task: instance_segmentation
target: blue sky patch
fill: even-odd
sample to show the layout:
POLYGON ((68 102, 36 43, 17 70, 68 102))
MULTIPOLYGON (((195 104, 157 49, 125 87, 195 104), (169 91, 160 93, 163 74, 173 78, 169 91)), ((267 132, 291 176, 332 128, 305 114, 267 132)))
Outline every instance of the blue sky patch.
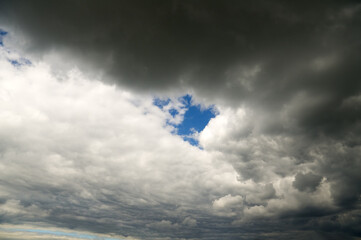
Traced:
POLYGON ((9 33, 1 29, 0 30, 0 46, 4 46, 3 43, 3 37, 7 35, 9 33))
POLYGON ((175 109, 171 109, 170 108, 169 112, 174 118, 178 113, 179 115, 179 111, 175 109))
POLYGON ((154 98, 153 103, 153 104, 161 109, 164 109, 162 108, 170 103, 170 99, 165 99, 167 100, 156 98, 154 98))
POLYGON ((21 65, 19 61, 15 60, 11 60, 10 58, 9 62, 14 66, 20 66, 21 65))
MULTIPOLYGON (((31 61, 25 58, 22 57, 17 59, 11 58, 6 59, 14 66, 16 67, 20 67, 24 65, 30 65, 32 64, 31 61)), ((15 52, 11 51, 4 46, 4 44, 3 40, 6 35, 8 35, 8 32, 1 29, 0 30, 0 47, 5 47, 2 49, 5 49, 9 54, 10 52, 14 53, 15 52)))
MULTIPOLYGON (((187 94, 177 99, 180 104, 180 107, 178 106, 183 112, 183 121, 177 124, 171 123, 170 120, 167 124, 174 126, 176 129, 176 134, 182 136, 184 140, 188 142, 194 146, 198 146, 197 133, 201 132, 207 125, 211 118, 214 118, 216 115, 216 111, 213 105, 207 108, 202 108, 200 104, 195 104, 192 99, 191 95, 187 94)), ((164 111, 168 111, 173 118, 180 114, 181 114, 177 109, 172 107, 172 100, 170 99, 163 100, 161 99, 155 98, 153 104, 158 107, 164 111)))
POLYGON ((21 59, 8 59, 8 60, 13 66, 18 67, 25 65, 31 65, 31 61, 30 60, 23 58, 19 58, 21 59))
POLYGON ((192 134, 194 130, 197 132, 199 132, 203 130, 210 120, 211 118, 215 117, 215 111, 212 107, 205 109, 201 109, 201 105, 193 105, 191 99, 192 101, 192 98, 189 94, 181 98, 186 105, 184 106, 188 109, 187 110, 184 115, 184 119, 182 123, 177 127, 178 129, 178 134, 181 135, 187 135, 192 134))

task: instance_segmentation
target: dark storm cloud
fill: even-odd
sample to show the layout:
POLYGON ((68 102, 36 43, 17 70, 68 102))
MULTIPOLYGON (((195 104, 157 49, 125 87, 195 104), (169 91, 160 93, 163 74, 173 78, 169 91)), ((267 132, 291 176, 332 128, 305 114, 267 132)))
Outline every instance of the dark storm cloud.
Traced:
MULTIPOLYGON (((6 1, 2 3, 2 20, 13 26, 20 28, 31 41, 29 49, 42 52, 54 48, 69 48, 84 60, 89 60, 97 66, 104 68, 120 83, 140 88, 160 88, 183 84, 197 88, 207 86, 207 92, 224 91, 235 97, 246 94, 244 87, 237 85, 229 89, 224 89, 224 83, 238 81, 240 67, 251 68, 257 64, 261 65, 263 76, 255 81, 255 89, 272 88, 283 92, 282 88, 290 88, 286 85, 321 85, 310 80, 302 79, 291 81, 287 80, 300 66, 312 58, 337 51, 341 53, 357 43, 355 39, 360 35, 355 31, 358 26, 354 16, 340 16, 344 8, 353 7, 352 2, 334 2, 306 4, 299 3, 293 4, 282 1, 209 1, 108 1, 104 3, 97 1, 65 1, 61 3, 45 1, 6 1)), ((265 91, 261 97, 267 98, 269 93, 265 91)))
POLYGON ((12 193, 14 199, 23 199, 19 202, 1 197, 0 204, 12 209, 16 206, 19 210, 16 216, 4 215, 0 221, 13 223, 43 219, 58 226, 71 228, 74 224, 81 228, 105 233, 115 231, 124 234, 154 238, 162 236, 214 239, 350 239, 361 236, 360 223, 361 117, 361 43, 361 5, 356 1, 299 2, 289 1, 133 1, 0 1, 0 24, 25 36, 27 54, 40 57, 51 51, 64 52, 64 63, 67 55, 76 58, 75 63, 90 72, 104 71, 110 81, 137 91, 159 91, 170 90, 193 91, 194 95, 205 101, 235 108, 245 106, 253 112, 249 118, 236 117, 235 110, 220 129, 228 134, 215 135, 213 144, 205 146, 205 150, 214 150, 225 154, 239 175, 239 181, 252 181, 261 185, 243 194, 233 190, 232 195, 212 193, 212 201, 218 198, 217 218, 201 210, 178 211, 176 202, 158 201, 159 205, 144 206, 129 203, 143 195, 139 193, 129 200, 131 189, 114 188, 107 194, 95 191, 108 187, 99 183, 89 183, 85 180, 79 188, 94 187, 94 199, 81 201, 76 189, 67 185, 58 188, 34 184, 23 189, 23 184, 33 179, 26 179, 22 182, 1 182, 17 193, 12 193), (246 209, 251 220, 240 227, 231 224, 228 216, 244 217, 238 212, 246 209), (279 194, 281 187, 276 190, 275 178, 282 179, 291 178, 291 188, 279 194), (329 206, 322 206, 327 190, 330 194, 329 206), (20 195, 16 194, 35 190, 36 194, 20 195), (108 205, 110 209, 91 208, 108 205))
POLYGON ((292 185, 300 191, 315 191, 317 187, 320 183, 322 179, 322 177, 311 173, 304 174, 300 173, 298 173, 295 178, 295 180, 292 185))
MULTIPOLYGON (((240 100, 247 102, 255 107, 278 114, 283 105, 293 99, 295 95, 305 93, 307 97, 303 101, 318 98, 322 100, 315 104, 311 103, 299 112, 292 113, 299 123, 314 132, 342 133, 342 129, 358 120, 358 111, 340 108, 344 99, 359 94, 361 69, 357 66, 360 61, 360 7, 353 1, 336 1, 305 3, 290 3, 286 1, 195 1, 137 1, 126 1, 64 1, 60 4, 52 1, 2 1, 1 20, 7 25, 19 30, 29 39, 27 46, 29 51, 41 55, 52 49, 71 51, 78 59, 78 66, 86 62, 96 70, 100 69, 121 85, 140 90, 152 90, 181 88, 185 91, 192 89, 195 93, 209 101, 224 101, 238 105, 240 100)), ((279 126, 271 125, 272 131, 282 130, 279 126)))

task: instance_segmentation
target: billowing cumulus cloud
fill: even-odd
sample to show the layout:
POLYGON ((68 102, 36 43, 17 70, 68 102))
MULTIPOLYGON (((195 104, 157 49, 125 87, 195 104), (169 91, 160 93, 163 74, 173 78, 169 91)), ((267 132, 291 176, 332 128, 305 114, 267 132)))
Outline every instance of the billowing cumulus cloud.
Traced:
MULTIPOLYGON (((6 239, 28 238, 41 239, 41 229, 53 229, 66 233, 70 229, 92 235, 152 239, 353 239, 361 237, 361 174, 361 98, 360 71, 361 5, 356 1, 302 2, 270 1, 69 1, 55 2, 34 0, 30 1, 0 1, 0 170, 0 236, 6 239), (208 125, 192 132, 193 146, 184 140, 179 126, 187 121, 187 129, 198 120, 188 111, 193 105, 200 111, 218 112, 204 121, 208 125), (39 232, 21 231, 24 225, 39 232), (183 99, 192 99, 192 104, 185 103, 183 99)), ((69 235, 56 236, 47 231, 53 238, 77 238, 69 235)))
POLYGON ((0 166, 3 171, 1 179, 3 186, 1 191, 2 207, 1 213, 5 221, 16 223, 23 221, 39 221, 42 217, 48 221, 69 227, 75 224, 88 228, 93 228, 92 223, 101 227, 97 231, 108 231, 113 227, 115 232, 119 228, 130 228, 127 232, 139 231, 135 226, 164 227, 176 228, 194 226, 197 221, 191 217, 194 208, 208 212, 207 204, 217 197, 223 196, 231 189, 238 187, 237 175, 229 164, 216 159, 211 155, 183 141, 181 137, 173 135, 164 126, 168 116, 152 104, 152 96, 141 98, 96 80, 90 81, 75 69, 69 72, 66 80, 60 81, 52 76, 48 66, 43 63, 34 63, 30 66, 17 67, 13 65, 2 55, 1 70, 2 108, 1 117, 2 160, 0 166), (163 218, 179 221, 176 225, 163 218), (154 223, 158 218, 160 223, 154 223))

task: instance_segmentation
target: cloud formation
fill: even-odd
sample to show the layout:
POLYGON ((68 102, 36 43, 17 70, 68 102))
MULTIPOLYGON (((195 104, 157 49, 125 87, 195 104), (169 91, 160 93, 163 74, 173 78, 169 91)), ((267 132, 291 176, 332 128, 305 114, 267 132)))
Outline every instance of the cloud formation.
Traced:
POLYGON ((301 2, 271 1, 106 1, 65 1, 61 2, 33 1, 0 1, 0 26, 9 33, 1 37, 0 76, 0 224, 28 224, 32 223, 147 239, 354 239, 361 236, 361 178, 359 172, 361 168, 361 96, 360 73, 361 6, 357 1, 301 2), (185 142, 168 123, 178 124, 183 121, 184 106, 174 101, 163 110, 154 105, 154 97, 175 99, 185 94, 191 94, 195 102, 204 106, 215 105, 218 113, 196 137, 202 150, 185 142), (180 114, 173 117, 168 109, 176 109, 180 114))
POLYGON ((140 97, 94 80, 90 81, 75 69, 69 72, 66 80, 60 82, 52 76, 48 66, 44 62, 18 68, 10 63, 4 51, 1 61, 1 135, 2 149, 1 168, 3 173, 1 177, 2 187, 1 193, 2 205, 1 212, 3 221, 13 223, 46 221, 61 227, 71 227, 75 225, 88 230, 92 229, 100 232, 117 231, 124 228, 125 234, 141 234, 138 227, 146 226, 157 231, 161 228, 171 227, 176 229, 189 228, 196 225, 197 220, 192 217, 192 210, 203 210, 207 216, 207 204, 217 197, 224 195, 239 184, 232 167, 182 140, 180 136, 173 135, 164 127, 168 116, 158 108, 152 104, 152 97, 140 97), (173 224, 169 219, 177 222, 173 224))

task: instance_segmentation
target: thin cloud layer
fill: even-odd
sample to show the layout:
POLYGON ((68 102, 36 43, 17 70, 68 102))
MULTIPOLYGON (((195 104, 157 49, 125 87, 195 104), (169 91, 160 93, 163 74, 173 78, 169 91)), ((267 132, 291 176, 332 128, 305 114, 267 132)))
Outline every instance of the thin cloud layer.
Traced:
POLYGON ((361 168, 361 99, 360 73, 361 5, 355 1, 316 3, 276 1, 135 1, 64 1, 60 3, 45 1, 0 1, 0 22, 5 34, 1 37, 0 82, 0 150, 1 154, 0 223, 25 224, 36 223, 64 228, 149 239, 351 239, 361 237, 361 178, 359 172, 361 168), (214 105, 218 113, 196 137, 202 150, 184 141, 168 123, 179 125, 183 121, 184 109, 175 101, 160 109, 154 102, 154 96, 175 99, 190 93, 195 102, 204 106, 214 105), (170 109, 176 109, 179 114, 172 115, 170 109), (18 55, 8 49, 17 49, 18 55))

